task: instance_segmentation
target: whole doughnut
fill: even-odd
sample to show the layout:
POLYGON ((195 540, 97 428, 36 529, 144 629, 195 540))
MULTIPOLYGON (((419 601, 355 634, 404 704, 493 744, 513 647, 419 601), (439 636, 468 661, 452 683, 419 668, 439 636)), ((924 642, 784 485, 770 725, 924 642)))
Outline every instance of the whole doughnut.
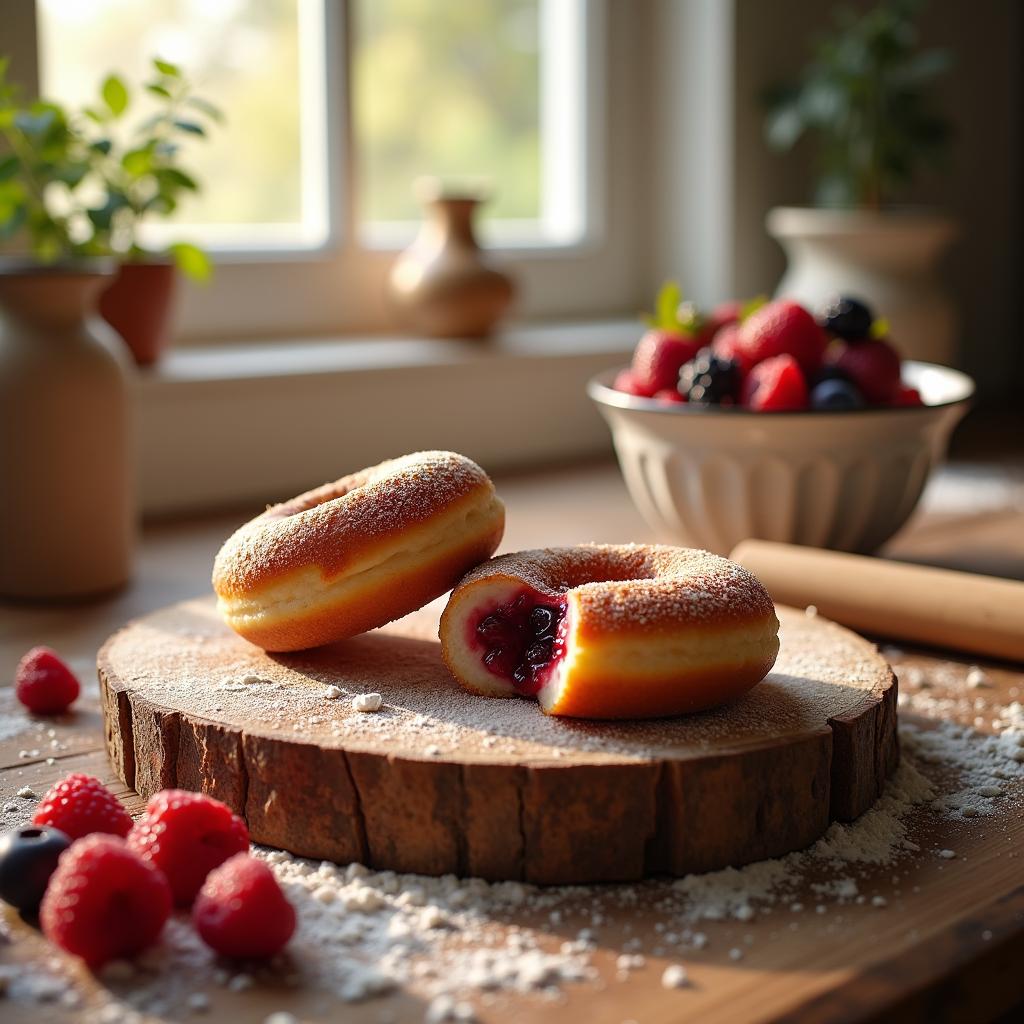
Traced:
POLYGON ((445 663, 465 689, 490 696, 535 696, 546 714, 605 719, 661 717, 696 711, 725 703, 745 693, 769 672, 779 651, 778 622, 770 596, 758 580, 740 565, 704 551, 664 546, 585 546, 528 551, 496 557, 470 571, 454 590, 441 619, 440 636, 445 663))
POLYGON ((213 584, 224 621, 242 636, 268 651, 299 650, 347 638, 408 614, 452 587, 463 573, 492 554, 504 533, 504 507, 486 473, 470 459, 452 452, 430 451, 412 454, 360 471, 271 507, 235 532, 223 545, 214 563, 213 584))

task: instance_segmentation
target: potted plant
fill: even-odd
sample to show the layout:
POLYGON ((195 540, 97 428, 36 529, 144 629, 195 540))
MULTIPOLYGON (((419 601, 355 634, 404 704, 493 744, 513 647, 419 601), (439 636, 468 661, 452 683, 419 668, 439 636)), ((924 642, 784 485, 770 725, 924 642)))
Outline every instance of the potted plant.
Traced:
POLYGON ((210 123, 222 117, 216 107, 193 92, 191 85, 178 66, 159 59, 153 61, 153 77, 143 85, 152 108, 133 124, 126 123, 133 100, 131 90, 121 77, 112 73, 103 80, 97 102, 72 111, 45 100, 22 107, 0 69, 2 133, 10 153, 0 164, 0 237, 27 234, 34 258, 43 265, 99 257, 113 259, 119 268, 116 277, 100 298, 100 311, 127 343, 139 365, 154 363, 165 341, 174 292, 176 268, 195 280, 206 281, 211 269, 207 256, 195 245, 182 241, 170 245, 164 253, 145 248, 140 230, 146 222, 172 214, 185 194, 199 190, 198 182, 180 163, 183 143, 206 136, 210 123))
POLYGON ((951 63, 947 51, 920 48, 915 25, 923 0, 883 0, 867 11, 839 10, 833 30, 818 40, 812 59, 797 80, 775 86, 767 93, 766 137, 773 147, 787 151, 807 135, 815 143, 817 160, 816 207, 777 207, 768 213, 767 228, 788 254, 788 268, 776 291, 815 309, 836 292, 860 296, 886 317, 903 351, 913 358, 945 363, 953 360, 955 327, 952 307, 934 278, 935 263, 955 233, 953 221, 939 212, 897 204, 924 166, 933 164, 944 152, 950 136, 949 122, 936 109, 929 88, 951 63))
MULTIPOLYGON (((202 124, 181 114, 185 104, 196 105, 176 67, 158 64, 158 77, 147 86, 159 102, 155 114, 125 141, 117 141, 112 130, 128 106, 127 87, 110 76, 102 87, 104 108, 73 112, 43 100, 23 105, 6 77, 6 61, 0 59, 0 242, 23 253, 0 261, 0 493, 14 499, 0 502, 0 596, 19 598, 80 598, 122 586, 130 574, 135 529, 126 352, 116 334, 95 313, 99 293, 110 284, 119 261, 128 267, 145 254, 135 233, 142 218, 170 211, 183 191, 195 189, 195 182, 175 164, 178 136, 203 132, 202 124)), ((204 255, 190 245, 170 248, 179 266, 199 277, 209 271, 204 255)))

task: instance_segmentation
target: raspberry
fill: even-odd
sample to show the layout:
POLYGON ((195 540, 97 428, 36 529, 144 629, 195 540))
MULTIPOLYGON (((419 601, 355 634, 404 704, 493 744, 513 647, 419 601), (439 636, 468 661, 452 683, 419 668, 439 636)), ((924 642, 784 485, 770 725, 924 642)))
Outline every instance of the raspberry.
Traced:
POLYGON ((830 347, 826 359, 843 371, 853 382, 869 404, 878 405, 888 404, 896 394, 901 382, 901 366, 899 354, 884 340, 868 339, 852 344, 837 342, 830 347))
POLYGON ((744 382, 742 392, 742 401, 745 406, 755 411, 768 412, 796 411, 807 409, 808 395, 805 379, 797 362, 791 355, 778 355, 761 362, 754 367, 744 382))
POLYGON ((825 334, 810 313, 796 302, 789 300, 776 300, 761 307, 744 320, 739 329, 738 343, 740 350, 752 365, 772 357, 785 354, 793 357, 805 374, 813 373, 821 363, 826 343, 825 334))
POLYGON ((739 346, 739 323, 724 326, 716 333, 711 343, 711 352, 720 358, 732 361, 738 365, 743 375, 749 372, 753 365, 739 346))
POLYGON ((922 398, 918 389, 910 386, 901 384, 893 395, 890 400, 890 405, 898 407, 907 407, 922 406, 924 403, 922 398))
POLYGON ((46 715, 63 713, 81 693, 78 680, 65 663, 52 649, 39 645, 27 652, 18 664, 15 675, 16 693, 17 699, 33 713, 46 715))
POLYGON ((246 824, 224 804, 208 796, 181 790, 162 790, 149 799, 145 812, 127 837, 129 846, 160 869, 167 876, 176 906, 190 906, 209 872, 237 853, 249 850, 249 838, 246 824))
POLYGON ((48 826, 58 829, 74 840, 92 833, 109 833, 124 838, 132 828, 132 819, 115 795, 105 788, 97 778, 80 773, 73 773, 54 784, 41 800, 32 819, 34 824, 48 826))
POLYGON ((618 391, 638 397, 651 397, 653 393, 641 388, 635 378, 631 370, 627 369, 622 369, 617 375, 613 384, 613 388, 618 391))
POLYGON ((657 400, 668 403, 675 404, 685 403, 686 399, 674 388, 668 388, 657 391, 653 397, 657 400))
POLYGON ((694 357, 700 346, 694 337, 661 329, 653 328, 645 333, 638 344, 632 362, 632 375, 637 387, 645 394, 652 395, 658 391, 675 387, 681 366, 694 357))
POLYGON ((161 872, 129 849, 121 839, 104 835, 93 835, 76 842, 60 856, 57 868, 51 878, 40 908, 40 920, 43 932, 49 940, 69 952, 82 958, 93 969, 113 959, 127 958, 150 946, 158 937, 171 911, 171 896, 168 884, 161 872))
POLYGON ((201 938, 216 952, 226 956, 244 958, 266 958, 274 955, 286 945, 295 930, 296 918, 294 909, 283 893, 271 869, 264 863, 244 853, 234 856, 210 873, 196 899, 192 914, 194 925, 201 938))

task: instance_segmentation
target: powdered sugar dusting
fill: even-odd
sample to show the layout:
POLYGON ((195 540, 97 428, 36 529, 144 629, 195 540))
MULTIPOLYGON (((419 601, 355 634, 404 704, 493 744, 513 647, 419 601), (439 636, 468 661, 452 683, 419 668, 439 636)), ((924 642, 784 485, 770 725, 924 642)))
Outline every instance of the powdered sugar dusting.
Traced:
POLYGON ((870 704, 890 683, 890 672, 871 644, 838 626, 781 608, 782 648, 772 673, 743 699, 725 707, 676 719, 641 722, 592 722, 546 717, 535 703, 518 699, 497 700, 467 693, 456 684, 442 662, 436 636, 436 607, 343 644, 288 655, 268 655, 232 634, 221 622, 210 602, 197 601, 151 616, 115 637, 106 652, 117 681, 130 688, 141 687, 152 702, 259 734, 288 735, 327 747, 387 752, 395 756, 421 758, 428 744, 463 761, 540 763, 569 758, 578 763, 643 762, 665 757, 700 756, 712 748, 785 734, 819 733, 831 717, 846 715, 870 704), (352 695, 380 693, 383 707, 374 714, 357 714, 351 700, 326 699, 330 685, 352 695))

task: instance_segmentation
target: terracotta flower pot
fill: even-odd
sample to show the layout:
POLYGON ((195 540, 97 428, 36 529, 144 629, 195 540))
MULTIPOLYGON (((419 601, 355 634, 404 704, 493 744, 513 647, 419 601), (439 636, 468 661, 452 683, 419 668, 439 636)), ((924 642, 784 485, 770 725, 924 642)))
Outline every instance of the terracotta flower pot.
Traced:
POLYGON ((489 264, 475 237, 473 219, 481 200, 478 196, 443 194, 437 181, 420 182, 417 190, 426 208, 426 218, 415 241, 396 261, 390 274, 390 295, 394 309, 404 325, 422 334, 435 337, 482 338, 490 333, 507 310, 514 296, 513 282, 505 273, 489 264))
POLYGON ((95 312, 97 294, 112 276, 109 266, 70 266, 0 265, 0 584, 2 597, 39 599, 80 598, 112 590, 126 582, 130 574, 135 535, 135 500, 130 442, 128 375, 132 368, 119 338, 95 312))
POLYGON ((126 262, 121 265, 112 283, 100 296, 99 308, 102 315, 124 340, 131 351, 137 365, 148 366, 156 362, 166 345, 170 324, 170 316, 176 288, 177 270, 172 262, 126 262))

